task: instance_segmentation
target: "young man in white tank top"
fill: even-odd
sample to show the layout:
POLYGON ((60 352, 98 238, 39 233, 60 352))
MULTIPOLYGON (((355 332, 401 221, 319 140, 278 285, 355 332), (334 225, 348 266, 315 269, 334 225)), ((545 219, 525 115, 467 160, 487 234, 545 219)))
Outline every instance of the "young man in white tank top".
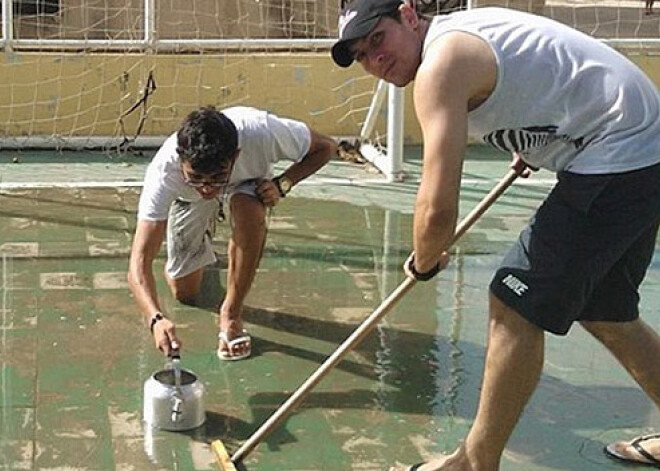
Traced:
MULTIPOLYGON (((368 73, 401 87, 414 81, 414 103, 424 142, 422 178, 415 205, 412 253, 403 267, 407 275, 418 280, 429 280, 448 263, 447 249, 457 224, 460 181, 468 134, 515 156, 514 165, 548 169, 557 173, 558 182, 494 275, 490 287, 490 328, 485 370, 477 416, 464 442, 453 454, 406 468, 420 470, 497 471, 504 448, 540 377, 544 359, 544 332, 565 335, 576 321, 593 335, 623 364, 656 406, 660 408, 660 337, 638 317, 638 290, 654 251, 660 215, 660 97, 653 83, 628 59, 593 38, 546 18, 499 8, 483 8, 426 19, 404 0, 354 0, 345 7, 339 20, 339 39, 332 49, 333 60, 344 68, 358 61, 368 73)), ((660 434, 607 445, 606 454, 623 460, 660 465, 660 434)))

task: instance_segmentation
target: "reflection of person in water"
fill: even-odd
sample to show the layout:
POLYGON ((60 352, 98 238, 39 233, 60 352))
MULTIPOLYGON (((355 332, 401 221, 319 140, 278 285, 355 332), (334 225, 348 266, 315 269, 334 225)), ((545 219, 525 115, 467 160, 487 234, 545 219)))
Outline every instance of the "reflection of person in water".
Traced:
POLYGON ((655 0, 645 0, 645 14, 648 15, 652 15, 653 13, 653 5, 655 0))

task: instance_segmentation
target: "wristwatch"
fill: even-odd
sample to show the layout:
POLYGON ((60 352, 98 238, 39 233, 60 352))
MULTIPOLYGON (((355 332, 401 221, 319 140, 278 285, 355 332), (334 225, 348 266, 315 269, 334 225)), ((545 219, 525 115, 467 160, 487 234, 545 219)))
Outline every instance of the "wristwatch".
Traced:
POLYGON ((273 181, 277 187, 279 191, 281 197, 285 197, 291 190, 293 186, 292 180, 284 175, 281 175, 273 179, 273 181))

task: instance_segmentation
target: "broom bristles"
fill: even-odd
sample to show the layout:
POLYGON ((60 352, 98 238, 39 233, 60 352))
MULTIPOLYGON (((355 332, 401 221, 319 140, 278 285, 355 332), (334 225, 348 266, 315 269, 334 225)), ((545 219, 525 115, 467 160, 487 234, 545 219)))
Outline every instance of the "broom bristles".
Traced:
POLYGON ((237 471, 222 441, 220 440, 214 440, 211 445, 216 457, 222 471, 237 471))

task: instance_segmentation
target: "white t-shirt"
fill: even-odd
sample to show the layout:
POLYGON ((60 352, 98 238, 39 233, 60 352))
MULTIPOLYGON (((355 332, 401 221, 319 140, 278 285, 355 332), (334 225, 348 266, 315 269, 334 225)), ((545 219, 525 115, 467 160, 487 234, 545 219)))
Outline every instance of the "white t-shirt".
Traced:
POLYGON ((506 152, 519 152, 527 163, 554 171, 564 170, 584 174, 618 173, 645 167, 660 162, 660 96, 655 86, 641 70, 625 57, 600 41, 555 21, 543 17, 501 8, 481 8, 434 17, 425 40, 424 51, 440 36, 451 31, 467 32, 481 38, 489 44, 497 60, 497 83, 490 97, 468 115, 468 133, 506 152))
MULTIPOLYGON (((233 107, 221 111, 235 124, 238 132, 238 145, 240 152, 234 165, 229 185, 235 185, 247 180, 273 177, 273 164, 281 160, 300 161, 309 151, 311 143, 311 131, 305 123, 298 121, 279 117, 264 111, 246 107, 233 107)), ((138 208, 138 219, 156 221, 167 219, 171 203, 177 198, 192 202, 199 201, 201 197, 196 190, 185 183, 176 150, 177 144, 177 136, 174 132, 163 144, 147 167, 138 208)))

